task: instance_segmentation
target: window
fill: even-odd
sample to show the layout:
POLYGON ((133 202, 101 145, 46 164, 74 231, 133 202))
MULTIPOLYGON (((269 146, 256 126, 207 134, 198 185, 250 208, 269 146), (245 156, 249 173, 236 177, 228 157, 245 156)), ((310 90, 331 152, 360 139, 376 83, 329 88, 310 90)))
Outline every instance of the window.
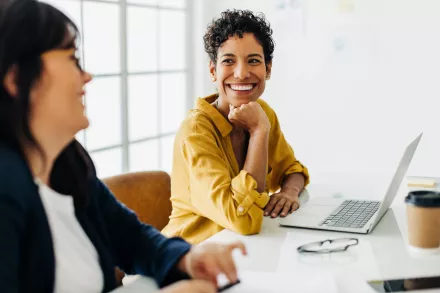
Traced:
POLYGON ((86 88, 85 106, 90 122, 90 127, 78 134, 77 138, 90 153, 96 165, 99 177, 105 177, 131 171, 154 170, 171 171, 174 135, 185 114, 187 97, 188 75, 186 60, 188 43, 186 36, 188 13, 187 0, 41 0, 53 5, 69 16, 79 27, 81 34, 81 52, 85 69, 93 75, 94 79, 86 88))

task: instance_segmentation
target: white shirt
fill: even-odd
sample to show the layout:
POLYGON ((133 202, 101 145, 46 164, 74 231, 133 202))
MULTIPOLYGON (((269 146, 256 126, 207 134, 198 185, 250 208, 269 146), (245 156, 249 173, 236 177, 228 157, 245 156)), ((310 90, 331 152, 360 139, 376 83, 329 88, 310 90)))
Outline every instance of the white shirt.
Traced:
POLYGON ((102 270, 99 263, 99 257, 94 246, 77 220, 72 197, 60 194, 50 188, 46 185, 42 184, 40 180, 35 180, 39 187, 39 193, 41 198, 47 215, 53 242, 55 257, 55 281, 54 292, 59 293, 93 293, 102 292, 104 280, 102 270))

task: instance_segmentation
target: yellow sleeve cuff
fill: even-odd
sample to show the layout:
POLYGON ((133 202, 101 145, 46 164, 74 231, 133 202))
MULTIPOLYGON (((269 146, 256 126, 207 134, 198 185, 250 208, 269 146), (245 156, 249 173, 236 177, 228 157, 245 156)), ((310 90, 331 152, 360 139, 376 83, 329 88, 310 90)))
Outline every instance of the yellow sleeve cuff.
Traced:
POLYGON ((252 206, 255 203, 259 208, 263 209, 269 201, 269 196, 266 192, 260 193, 256 190, 257 186, 257 181, 247 172, 242 169, 238 175, 232 179, 231 186, 232 191, 234 199, 238 202, 237 213, 239 215, 245 215, 252 206))
POLYGON ((285 177, 291 174, 296 173, 302 173, 305 178, 305 183, 304 187, 305 187, 309 184, 310 180, 310 176, 308 170, 305 166, 298 162, 296 162, 296 164, 289 168, 284 174, 281 182, 283 181, 285 177))

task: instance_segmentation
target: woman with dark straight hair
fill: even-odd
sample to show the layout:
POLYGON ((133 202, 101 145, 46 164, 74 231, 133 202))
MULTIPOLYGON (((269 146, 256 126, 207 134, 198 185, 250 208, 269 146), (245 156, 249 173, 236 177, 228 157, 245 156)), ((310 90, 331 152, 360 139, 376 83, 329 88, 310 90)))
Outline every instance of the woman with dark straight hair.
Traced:
POLYGON ((85 84, 91 81, 91 75, 82 70, 77 55, 78 32, 74 23, 62 13, 50 5, 33 0, 16 0, 6 7, 1 7, 0 18, 0 259, 0 292, 108 292, 115 288, 115 265, 129 274, 139 274, 153 277, 164 292, 216 292, 216 278, 219 273, 225 274, 231 282, 236 281, 236 269, 231 255, 232 249, 239 248, 245 253, 245 248, 240 242, 227 245, 210 244, 191 246, 181 238, 166 238, 153 228, 140 222, 134 213, 118 202, 104 184, 97 178, 95 169, 89 155, 74 138, 77 132, 88 127, 89 122, 84 113, 83 97, 85 84))

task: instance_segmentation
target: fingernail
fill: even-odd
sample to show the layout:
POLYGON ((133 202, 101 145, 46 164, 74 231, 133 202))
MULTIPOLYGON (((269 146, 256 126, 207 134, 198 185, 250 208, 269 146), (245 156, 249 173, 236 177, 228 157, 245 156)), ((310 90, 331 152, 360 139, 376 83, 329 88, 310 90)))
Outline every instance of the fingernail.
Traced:
POLYGON ((270 214, 267 212, 265 212, 264 215, 267 216, 270 214))
POLYGON ((272 213, 272 217, 276 217, 276 214, 274 213, 272 213))
POLYGON ((285 212, 284 214, 283 212, 282 216, 286 216, 285 212))

